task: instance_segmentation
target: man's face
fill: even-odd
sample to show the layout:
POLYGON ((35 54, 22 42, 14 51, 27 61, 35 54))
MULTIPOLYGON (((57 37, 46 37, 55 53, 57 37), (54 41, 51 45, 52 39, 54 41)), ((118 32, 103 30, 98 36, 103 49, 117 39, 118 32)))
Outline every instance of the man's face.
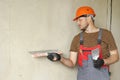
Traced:
POLYGON ((76 20, 76 21, 78 25, 81 30, 85 30, 87 27, 88 26, 87 17, 81 17, 76 20))

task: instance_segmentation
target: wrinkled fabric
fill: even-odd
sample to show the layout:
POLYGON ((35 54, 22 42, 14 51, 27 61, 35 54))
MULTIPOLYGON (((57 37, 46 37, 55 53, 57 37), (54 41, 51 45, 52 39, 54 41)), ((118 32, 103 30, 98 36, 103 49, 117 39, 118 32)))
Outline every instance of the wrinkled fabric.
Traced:
POLYGON ((83 66, 78 66, 78 69, 77 80, 110 80, 108 72, 108 68, 107 67, 103 67, 99 69, 95 68, 94 67, 92 57, 89 53, 88 58, 88 60, 83 60, 83 66))

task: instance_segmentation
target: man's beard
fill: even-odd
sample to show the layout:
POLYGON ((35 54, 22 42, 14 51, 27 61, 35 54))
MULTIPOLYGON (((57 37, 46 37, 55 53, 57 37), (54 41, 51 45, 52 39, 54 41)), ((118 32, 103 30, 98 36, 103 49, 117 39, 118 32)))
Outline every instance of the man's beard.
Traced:
POLYGON ((84 32, 85 32, 86 29, 81 29, 83 33, 84 32))
POLYGON ((85 32, 88 26, 87 24, 85 27, 86 28, 80 29, 84 32, 85 32))

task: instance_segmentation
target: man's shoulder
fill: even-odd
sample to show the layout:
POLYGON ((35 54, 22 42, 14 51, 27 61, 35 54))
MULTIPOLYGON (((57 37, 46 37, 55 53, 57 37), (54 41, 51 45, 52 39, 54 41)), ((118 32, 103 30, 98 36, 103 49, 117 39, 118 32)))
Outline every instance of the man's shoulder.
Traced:
POLYGON ((111 31, 105 28, 101 28, 103 32, 103 34, 107 34, 111 33, 111 31))
POLYGON ((79 33, 75 35, 74 38, 79 38, 80 37, 80 33, 79 33))
POLYGON ((76 34, 73 38, 73 40, 79 40, 80 36, 80 33, 76 34))
POLYGON ((104 40, 108 40, 108 38, 112 36, 112 32, 110 30, 102 28, 102 35, 104 40))

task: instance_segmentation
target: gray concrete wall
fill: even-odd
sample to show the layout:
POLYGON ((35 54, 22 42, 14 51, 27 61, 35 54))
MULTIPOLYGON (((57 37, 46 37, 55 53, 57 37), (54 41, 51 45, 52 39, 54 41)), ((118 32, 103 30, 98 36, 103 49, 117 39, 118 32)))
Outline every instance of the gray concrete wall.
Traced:
MULTIPOLYGON (((108 17, 107 6, 108 8, 107 1, 105 0, 0 0, 0 55, 1 53, 0 60, 0 80, 76 80, 77 68, 69 68, 65 66, 58 62, 54 63, 50 61, 45 58, 40 58, 38 59, 32 58, 28 51, 36 50, 49 49, 59 49, 63 51, 65 57, 69 57, 69 50, 71 41, 74 35, 81 31, 79 29, 77 26, 72 20, 75 14, 76 9, 80 6, 84 5, 88 5, 92 6, 95 10, 97 15, 96 17, 96 21, 95 21, 97 26, 107 28, 108 17)), ((112 28, 112 30, 115 36, 115 38, 119 45, 119 35, 118 37, 119 29, 119 17, 119 4, 116 3, 120 1, 115 0, 113 7, 115 11, 113 15, 113 23, 116 28, 112 28)), ((112 66, 113 76, 114 80, 119 80, 120 78, 117 74, 120 72, 115 68, 118 68, 119 64, 117 62, 116 64, 112 66)))

